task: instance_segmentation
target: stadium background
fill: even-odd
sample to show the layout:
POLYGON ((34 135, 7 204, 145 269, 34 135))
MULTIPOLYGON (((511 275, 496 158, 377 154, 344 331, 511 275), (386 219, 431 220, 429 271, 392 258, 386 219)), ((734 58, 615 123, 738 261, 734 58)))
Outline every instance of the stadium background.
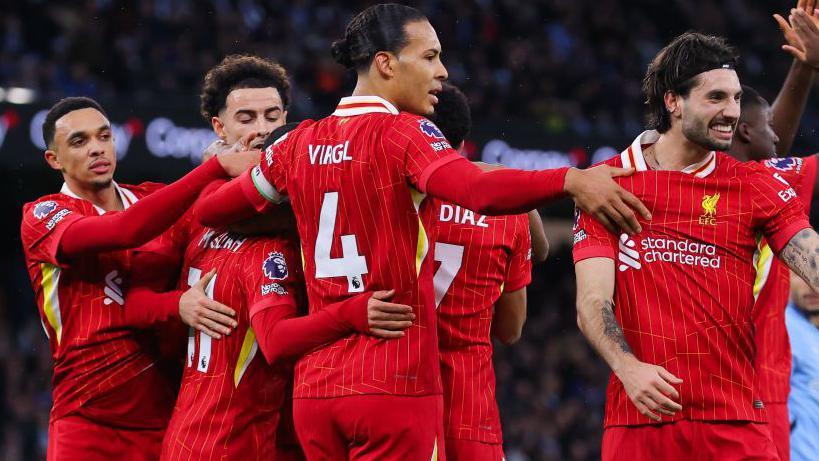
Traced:
MULTIPOLYGON (((0 8, 0 230, 0 404, 0 459, 9 461, 44 459, 50 398, 50 358, 46 338, 39 325, 19 242, 20 207, 25 202, 59 189, 61 179, 43 163, 40 127, 44 109, 67 94, 98 97, 114 122, 120 161, 117 177, 122 182, 175 179, 189 169, 213 135, 198 113, 197 89, 206 70, 225 55, 238 52, 255 53, 281 61, 290 72, 294 89, 289 120, 323 116, 351 89, 353 79, 329 58, 329 42, 340 36, 349 17, 372 2, 294 0, 257 2, 251 0, 29 1, 4 2, 0 8)), ((570 164, 584 166, 614 154, 642 130, 640 79, 649 59, 676 34, 692 29, 727 36, 742 54, 740 78, 773 100, 789 67, 790 57, 780 50, 782 36, 770 15, 789 11, 796 0, 517 0, 427 1, 412 3, 426 13, 439 32, 450 77, 470 98, 475 126, 467 148, 471 157, 523 168, 545 168, 570 164)), ((550 260, 536 268, 529 292, 529 318, 519 345, 496 348, 496 369, 508 460, 581 460, 598 458, 605 384, 608 370, 590 349, 575 325, 573 276, 568 245, 569 202, 542 211, 553 244, 550 260)), ((815 152, 819 105, 812 95, 794 151, 797 155, 815 152)))

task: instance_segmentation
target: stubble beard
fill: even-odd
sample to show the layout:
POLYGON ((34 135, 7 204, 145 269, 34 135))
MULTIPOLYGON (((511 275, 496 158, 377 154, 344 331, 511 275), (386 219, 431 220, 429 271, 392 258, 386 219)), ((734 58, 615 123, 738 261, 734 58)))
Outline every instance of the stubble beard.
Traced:
POLYGON ((722 152, 729 151, 733 140, 727 141, 722 141, 714 139, 709 136, 709 131, 708 124, 701 120, 694 120, 689 122, 683 121, 682 131, 685 137, 691 142, 711 151, 724 151, 722 152))

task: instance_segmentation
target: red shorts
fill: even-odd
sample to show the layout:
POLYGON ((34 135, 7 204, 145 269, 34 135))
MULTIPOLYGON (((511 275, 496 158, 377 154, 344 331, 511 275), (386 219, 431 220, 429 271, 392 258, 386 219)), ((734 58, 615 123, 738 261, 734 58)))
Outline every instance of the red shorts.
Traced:
POLYGON ((443 433, 443 399, 440 395, 416 397, 381 395, 358 395, 324 399, 294 399, 294 418, 297 435, 307 459, 311 461, 361 460, 366 461, 400 460, 405 461, 445 460, 443 433))
POLYGON ((160 457, 161 444, 165 429, 139 429, 117 428, 103 425, 78 415, 69 415, 49 423, 47 461, 106 461, 115 459, 133 461, 155 461, 160 457))
POLYGON ((790 423, 787 403, 766 403, 770 432, 773 442, 781 460, 786 461, 790 461, 790 446, 789 442, 790 436, 790 423))
POLYGON ((766 424, 747 422, 707 422, 682 420, 673 423, 637 426, 618 426, 606 428, 603 435, 601 460, 606 461, 654 461, 660 459, 667 461, 704 461, 709 460, 732 461, 776 461, 780 459, 771 440, 769 429, 766 424))
POLYGON ((505 459, 502 444, 495 444, 469 440, 446 438, 446 449, 447 461, 504 461, 505 459))

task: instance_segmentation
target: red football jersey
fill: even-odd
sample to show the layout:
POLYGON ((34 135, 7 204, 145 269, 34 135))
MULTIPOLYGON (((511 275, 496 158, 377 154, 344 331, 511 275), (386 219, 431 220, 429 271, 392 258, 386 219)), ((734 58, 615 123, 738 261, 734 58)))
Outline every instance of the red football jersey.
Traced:
MULTIPOLYGON (((754 285, 754 294, 757 300, 754 310, 754 322, 757 353, 755 365, 758 383, 758 398, 765 403, 787 403, 790 386, 791 365, 792 359, 789 339, 785 323, 785 311, 790 293, 790 269, 776 257, 763 239, 755 257, 756 277, 754 285)), ((817 161, 815 155, 803 158, 793 157, 771 159, 761 162, 763 166, 785 178, 795 189, 806 211, 810 211, 816 175, 817 161)))
MULTIPOLYGON (((642 223, 643 231, 634 237, 613 235, 591 217, 581 214, 576 225, 574 255, 575 261, 593 257, 607 257, 616 261, 615 314, 635 355, 639 360, 663 366, 684 381, 678 388, 683 409, 672 418, 663 416, 663 420, 735 420, 766 421, 763 406, 755 399, 753 307, 754 256, 758 236, 763 235, 777 252, 799 231, 809 227, 803 208, 791 186, 781 177, 754 163, 741 163, 723 153, 712 152, 700 163, 680 171, 655 171, 647 169, 642 151, 657 139, 657 132, 645 132, 619 157, 607 161, 611 165, 636 168, 640 172, 617 181, 642 200, 653 214, 652 221, 642 223)), ((654 421, 640 414, 629 399, 620 381, 612 374, 608 387, 605 417, 605 426, 648 424, 654 421)))
POLYGON ((424 118, 399 111, 387 101, 377 97, 349 97, 343 99, 333 114, 316 122, 308 121, 278 140, 267 149, 260 166, 254 169, 252 177, 260 194, 270 197, 277 192, 290 196, 301 239, 310 313, 360 292, 395 289, 394 302, 412 306, 417 319, 401 339, 383 340, 364 334, 353 334, 307 355, 300 360, 296 369, 294 398, 318 398, 365 394, 424 395, 441 393, 431 258, 426 258, 430 242, 418 215, 430 204, 423 195, 428 178, 440 166, 460 158, 433 123, 424 118))
MULTIPOLYGON (((21 232, 24 253, 43 327, 49 339, 54 369, 52 420, 80 411, 100 421, 122 426, 153 428, 164 427, 172 406, 172 391, 160 389, 163 379, 156 370, 155 339, 151 332, 128 327, 125 323, 124 294, 131 269, 132 251, 115 251, 84 256, 64 261, 57 258, 60 238, 71 223, 83 217, 102 214, 103 210, 75 195, 64 185, 61 193, 49 195, 24 205, 21 232), (139 398, 132 394, 126 399, 118 398, 119 390, 137 376, 141 377, 146 385, 156 387, 152 392, 139 393, 139 398)), ((146 183, 139 186, 115 185, 125 208, 163 185, 146 183)))
POLYGON ((179 289, 187 289, 214 268, 217 273, 206 287, 207 296, 235 309, 238 326, 228 335, 216 340, 198 331, 190 330, 186 362, 179 394, 163 443, 161 459, 168 460, 268 459, 276 450, 276 438, 280 412, 287 383, 292 376, 292 367, 287 365, 269 366, 259 348, 250 321, 251 315, 265 309, 285 309, 295 315, 303 281, 295 241, 279 237, 248 237, 200 226, 189 214, 171 232, 164 235, 162 245, 178 246, 180 241, 186 245, 179 289))
POLYGON ((434 275, 435 299, 438 310, 438 326, 443 388, 446 437, 498 444, 503 442, 499 413, 495 395, 495 375, 492 361, 493 347, 491 337, 491 328, 495 303, 503 292, 511 292, 524 288, 531 280, 531 244, 527 215, 484 216, 450 203, 435 200, 424 219, 432 230, 436 268, 434 275))

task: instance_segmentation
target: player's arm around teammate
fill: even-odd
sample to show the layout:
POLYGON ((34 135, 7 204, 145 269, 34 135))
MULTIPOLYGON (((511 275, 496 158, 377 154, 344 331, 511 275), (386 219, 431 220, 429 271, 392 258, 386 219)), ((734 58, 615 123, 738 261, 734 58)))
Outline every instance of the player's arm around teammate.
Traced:
POLYGON ((683 382, 663 367, 638 360, 633 353, 614 314, 615 263, 613 259, 605 258, 590 258, 578 262, 575 266, 577 282, 577 321, 579 328, 623 384, 630 399, 642 414, 657 421, 661 420, 660 414, 672 416, 683 408, 678 402, 680 395, 673 385, 683 382))

